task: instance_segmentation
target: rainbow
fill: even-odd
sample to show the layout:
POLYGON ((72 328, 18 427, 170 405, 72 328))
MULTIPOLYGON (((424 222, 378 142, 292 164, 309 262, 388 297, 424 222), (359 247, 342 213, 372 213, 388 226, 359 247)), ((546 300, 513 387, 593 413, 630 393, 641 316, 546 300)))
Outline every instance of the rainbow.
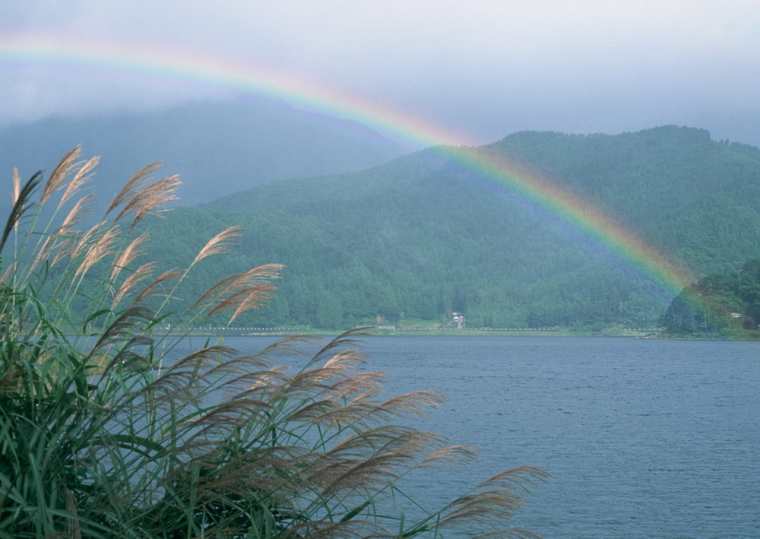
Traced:
POLYGON ((541 174, 493 152, 474 148, 475 143, 467 137, 406 114, 301 78, 264 67, 233 62, 217 57, 169 49, 56 36, 23 34, 0 36, 0 60, 44 62, 52 61, 121 69, 214 83, 238 89, 272 95, 293 103, 348 118, 425 146, 440 146, 455 159, 493 181, 520 193, 582 230, 638 267, 675 294, 694 280, 691 274, 600 210, 541 174))

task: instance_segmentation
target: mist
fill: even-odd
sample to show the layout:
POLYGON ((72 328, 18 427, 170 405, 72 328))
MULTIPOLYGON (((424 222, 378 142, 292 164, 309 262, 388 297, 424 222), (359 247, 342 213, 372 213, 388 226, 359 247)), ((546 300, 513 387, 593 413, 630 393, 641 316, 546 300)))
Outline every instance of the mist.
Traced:
MULTIPOLYGON (((575 2, 462 2, 438 1, 365 3, 340 1, 271 3, 240 1, 216 3, 186 1, 107 3, 82 0, 30 2, 12 0, 4 3, 0 31, 5 35, 41 34, 59 39, 92 39, 210 55, 232 61, 277 69, 460 132, 484 143, 517 130, 531 129, 576 132, 616 132, 666 124, 695 125, 713 130, 714 136, 760 144, 760 107, 754 104, 754 90, 760 79, 755 52, 760 44, 760 15, 751 1, 736 1, 727 6, 709 2, 638 2, 633 5, 599 1, 575 2)), ((48 116, 99 114, 106 111, 160 108, 193 100, 234 98, 240 91, 227 87, 116 69, 0 57, 4 82, 0 89, 0 124, 21 123, 48 116)))

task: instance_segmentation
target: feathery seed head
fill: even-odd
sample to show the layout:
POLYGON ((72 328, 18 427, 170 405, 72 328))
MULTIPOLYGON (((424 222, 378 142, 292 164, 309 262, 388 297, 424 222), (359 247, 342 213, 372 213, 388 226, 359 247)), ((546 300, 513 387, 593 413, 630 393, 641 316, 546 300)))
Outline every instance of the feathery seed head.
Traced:
POLYGON ((54 169, 49 178, 43 190, 40 200, 41 204, 45 204, 52 194, 62 186, 68 174, 75 162, 79 158, 81 151, 81 147, 77 146, 66 154, 54 169))
POLYGON ((241 233, 241 227, 237 226, 231 226, 222 231, 211 238, 207 242, 197 254, 191 265, 192 266, 208 257, 226 252, 232 242, 238 239, 241 233))

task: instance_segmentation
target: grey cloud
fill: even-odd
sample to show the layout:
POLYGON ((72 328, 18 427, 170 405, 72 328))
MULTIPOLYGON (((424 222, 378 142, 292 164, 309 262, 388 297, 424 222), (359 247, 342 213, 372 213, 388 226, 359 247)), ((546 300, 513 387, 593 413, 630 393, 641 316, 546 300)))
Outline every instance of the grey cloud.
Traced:
MULTIPOLYGON (((719 3, 704 0, 617 2, 590 0, 583 2, 536 0, 529 2, 428 0, 257 2, 246 0, 207 1, 183 0, 116 2, 73 0, 65 2, 5 0, 0 32, 50 32, 126 42, 139 42, 279 69, 465 132, 482 141, 499 137, 512 130, 532 128, 577 131, 616 131, 666 123, 701 123, 719 134, 760 143, 760 132, 747 117, 758 117, 753 102, 759 83, 760 14, 752 0, 719 3)), ((21 65, 0 60, 5 85, 0 90, 0 122, 22 121, 50 114, 97 113, 106 109, 165 106, 177 100, 226 96, 235 91, 213 85, 100 69, 87 72, 58 65, 21 65), (121 82, 114 90, 113 78, 121 82)))

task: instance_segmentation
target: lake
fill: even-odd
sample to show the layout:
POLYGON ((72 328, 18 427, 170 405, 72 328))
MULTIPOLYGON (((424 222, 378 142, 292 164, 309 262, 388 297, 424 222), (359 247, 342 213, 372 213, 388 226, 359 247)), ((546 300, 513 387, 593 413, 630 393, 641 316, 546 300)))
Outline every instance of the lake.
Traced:
MULTIPOLYGON (((760 537, 760 343, 642 340, 619 338, 548 337, 379 337, 362 339, 369 369, 386 371, 387 386, 394 392, 431 388, 447 394, 447 402, 420 423, 427 429, 447 435, 452 441, 473 444, 481 449, 476 463, 427 472, 424 483, 409 484, 409 490, 431 509, 496 471, 524 464, 538 465, 553 474, 532 493, 512 524, 539 532, 548 538, 615 537, 707 538, 760 537)), ((225 341, 245 352, 256 350, 271 338, 234 338, 225 341)))

